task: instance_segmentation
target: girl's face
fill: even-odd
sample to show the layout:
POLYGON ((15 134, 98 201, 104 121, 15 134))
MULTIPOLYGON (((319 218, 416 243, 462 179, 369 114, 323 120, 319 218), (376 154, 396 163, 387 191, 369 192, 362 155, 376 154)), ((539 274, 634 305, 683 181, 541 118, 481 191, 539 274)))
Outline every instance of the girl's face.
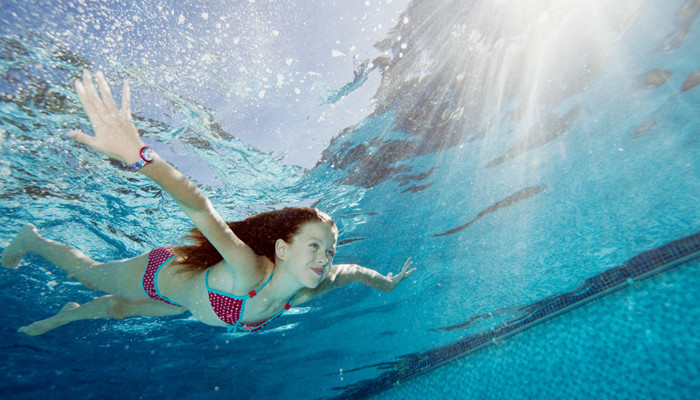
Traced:
POLYGON ((302 285, 311 288, 315 288, 328 276, 336 250, 337 234, 337 229, 324 222, 310 222, 303 225, 297 234, 293 236, 290 243, 282 242, 283 250, 281 258, 290 265, 292 272, 302 285))

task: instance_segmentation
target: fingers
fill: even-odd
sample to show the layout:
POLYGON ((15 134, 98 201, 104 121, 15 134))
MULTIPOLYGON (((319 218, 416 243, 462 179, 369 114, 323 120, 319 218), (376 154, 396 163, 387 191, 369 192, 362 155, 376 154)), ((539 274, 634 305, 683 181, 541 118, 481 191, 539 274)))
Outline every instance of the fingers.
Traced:
POLYGON ((91 102, 97 107, 99 112, 99 107, 104 105, 100 96, 95 86, 92 78, 92 74, 87 70, 83 71, 83 81, 82 83, 85 90, 86 98, 91 102))
POLYGON ((414 268, 410 268, 413 264, 413 260, 409 257, 404 264, 399 275, 401 275, 402 280, 406 278, 412 274, 418 269, 414 268))
POLYGON ((121 111, 124 116, 131 118, 130 99, 130 86, 125 79, 123 86, 122 92, 122 96, 121 111))
POLYGON ((69 132, 67 136, 109 157, 124 161, 132 156, 135 148, 143 147, 143 143, 140 139, 138 130, 131 118, 129 86, 125 82, 120 111, 117 107, 106 79, 100 71, 93 76, 89 71, 85 70, 81 79, 75 82, 76 91, 91 123, 94 136, 89 135, 77 130, 69 132))
POLYGON ((83 106, 91 119, 99 116, 105 113, 112 113, 117 111, 115 102, 108 84, 102 72, 98 71, 95 75, 96 82, 99 88, 99 92, 93 81, 93 75, 87 70, 83 71, 82 81, 79 80, 75 82, 76 91, 83 106))
POLYGON ((127 121, 131 121, 130 96, 130 92, 128 83, 124 82, 124 91, 122 97, 121 112, 118 110, 107 81, 103 73, 99 71, 95 73, 94 80, 90 71, 84 70, 82 79, 75 81, 75 89, 95 132, 96 136, 100 137, 103 132, 105 126, 112 126, 116 122, 127 121))
POLYGON ((71 138, 83 144, 90 146, 90 147, 95 148, 96 143, 96 139, 92 136, 86 134, 81 131, 71 131, 66 134, 66 135, 71 138))
POLYGON ((402 276, 402 279, 404 279, 412 274, 418 269, 414 268, 413 268, 409 270, 402 270, 400 274, 398 274, 402 276))
POLYGON ((102 102, 104 103, 108 110, 112 111, 116 111, 116 105, 113 98, 111 91, 107 82, 102 72, 98 71, 95 75, 97 81, 102 102))
POLYGON ((86 112, 90 118, 94 115, 97 115, 97 110, 95 106, 88 95, 86 89, 84 85, 81 81, 77 80, 75 83, 75 89, 78 96, 86 112))

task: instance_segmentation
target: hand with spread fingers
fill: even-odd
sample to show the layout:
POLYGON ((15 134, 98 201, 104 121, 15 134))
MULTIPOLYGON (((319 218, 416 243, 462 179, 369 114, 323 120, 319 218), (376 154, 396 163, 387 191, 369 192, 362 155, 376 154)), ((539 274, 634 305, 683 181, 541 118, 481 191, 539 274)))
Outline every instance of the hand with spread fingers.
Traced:
POLYGON ((410 257, 405 262, 400 272, 395 275, 388 272, 387 277, 395 287, 402 281, 408 277, 416 271, 416 268, 409 268, 414 264, 410 257))
POLYGON ((140 150, 144 144, 131 117, 130 102, 130 89, 126 80, 123 86, 121 108, 118 109, 104 75, 98 71, 94 76, 97 83, 97 88, 93 82, 93 75, 85 69, 82 80, 75 81, 76 91, 94 130, 95 136, 91 136, 81 131, 71 131, 67 135, 101 153, 129 164, 138 160, 140 150))

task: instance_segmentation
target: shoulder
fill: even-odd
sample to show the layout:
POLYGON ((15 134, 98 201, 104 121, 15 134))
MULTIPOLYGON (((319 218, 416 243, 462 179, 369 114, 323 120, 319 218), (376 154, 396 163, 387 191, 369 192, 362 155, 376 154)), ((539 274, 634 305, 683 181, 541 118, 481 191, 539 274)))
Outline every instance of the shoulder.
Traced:
POLYGON ((269 277, 274 268, 274 264, 270 260, 260 255, 258 258, 246 265, 237 265, 233 268, 227 263, 223 261, 209 268, 210 273, 208 279, 208 283, 212 288, 237 295, 243 295, 257 288, 264 283, 265 279, 269 277))

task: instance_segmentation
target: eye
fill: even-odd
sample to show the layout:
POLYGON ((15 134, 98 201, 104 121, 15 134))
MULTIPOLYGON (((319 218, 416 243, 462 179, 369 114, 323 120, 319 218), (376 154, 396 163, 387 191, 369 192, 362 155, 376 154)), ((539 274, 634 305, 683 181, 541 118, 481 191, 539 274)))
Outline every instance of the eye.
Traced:
POLYGON ((328 254, 329 258, 333 258, 335 254, 333 251, 328 251, 328 254))
POLYGON ((311 246, 312 247, 317 250, 321 248, 320 247, 317 243, 312 243, 311 246))

